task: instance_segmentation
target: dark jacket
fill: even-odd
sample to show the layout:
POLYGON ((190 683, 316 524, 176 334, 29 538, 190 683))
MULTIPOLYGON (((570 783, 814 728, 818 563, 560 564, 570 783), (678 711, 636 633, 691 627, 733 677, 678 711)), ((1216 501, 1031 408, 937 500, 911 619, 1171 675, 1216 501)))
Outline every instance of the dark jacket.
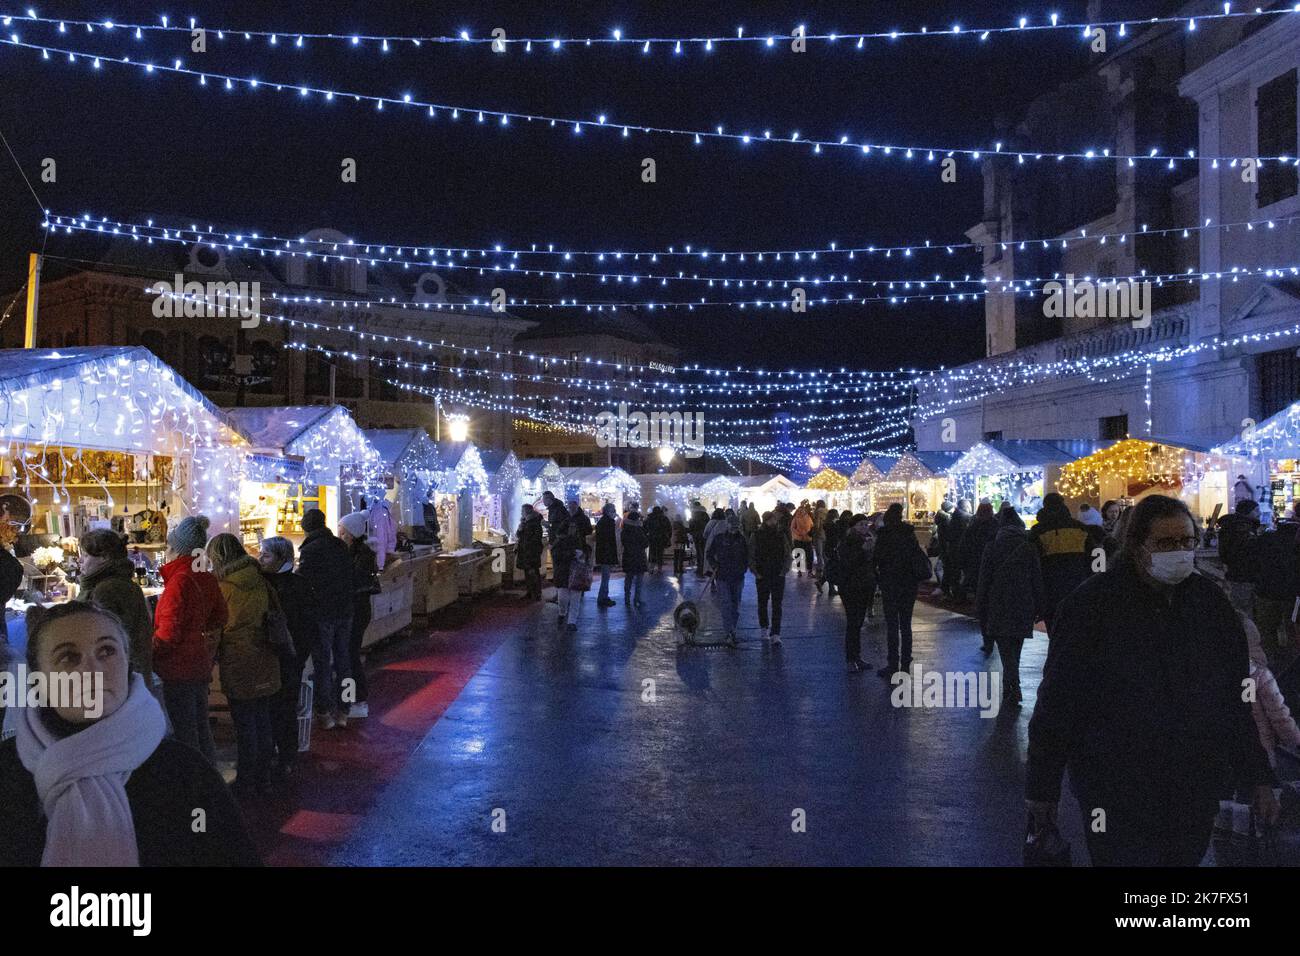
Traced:
POLYGON ((0 545, 0 645, 7 640, 7 628, 4 618, 3 608, 6 603, 15 596, 21 584, 24 573, 22 563, 6 548, 0 545))
POLYGON ((300 666, 305 665, 317 640, 319 629, 318 598, 310 582, 299 573, 291 572, 269 573, 263 571, 264 580, 273 588, 284 613, 294 646, 296 663, 300 666))
POLYGON ((951 514, 944 530, 944 535, 941 540, 942 555, 945 563, 945 575, 947 571, 947 566, 952 565, 955 570, 960 570, 961 560, 961 552, 960 545, 965 532, 972 522, 972 514, 955 509, 951 514))
POLYGON ((547 508, 546 516, 548 540, 553 543, 560 532, 563 525, 569 522, 569 515, 566 507, 559 499, 555 499, 547 508))
POLYGON ((685 523, 680 518, 673 522, 672 529, 672 542, 675 547, 686 548, 690 542, 690 532, 685 523))
POLYGON ((617 566, 619 562, 617 535, 618 529, 616 520, 608 515, 602 515, 595 524, 595 543, 594 566, 617 566))
POLYGON ((1257 518, 1247 517, 1233 512, 1221 518, 1218 523, 1219 536, 1218 551, 1225 568, 1225 578, 1229 581, 1246 583, 1255 581, 1258 571, 1258 550, 1260 522, 1257 518))
POLYGON ((320 528, 307 534, 299 550, 299 573, 307 579, 320 599, 319 614, 322 620, 343 620, 353 615, 353 562, 346 545, 327 528, 320 528))
POLYGON ((522 570, 540 569, 543 549, 543 523, 540 515, 535 513, 531 517, 521 520, 516 533, 517 540, 516 565, 522 570))
POLYGON ((1265 532, 1257 538, 1253 548, 1256 552, 1257 570, 1254 578, 1258 595, 1271 600, 1288 601, 1295 597, 1300 586, 1300 554, 1297 547, 1299 527, 1294 521, 1278 521, 1276 528, 1265 532))
POLYGON ((586 512, 579 509, 577 515, 569 515, 569 523, 573 531, 579 538, 580 546, 590 559, 592 552, 591 546, 586 541, 593 533, 593 525, 586 512))
POLYGON ((651 512, 646 518, 644 526, 648 541, 651 546, 662 548, 668 544, 672 535, 672 526, 667 516, 662 513, 651 512))
POLYGON ((130 642, 130 660, 132 668, 146 677, 153 672, 153 646, 154 630, 153 619, 142 589, 134 580, 134 565, 129 558, 122 557, 109 562, 91 574, 83 575, 79 583, 78 600, 95 604, 117 615, 125 623, 130 642))
POLYGON ((356 538, 347 547, 352 564, 352 594, 356 604, 364 603, 368 607, 372 596, 381 592, 376 553, 364 538, 356 538))
POLYGON ((703 536, 704 530, 710 519, 708 513, 701 508, 697 508, 692 510, 687 526, 691 535, 698 540, 703 536))
POLYGON ((1109 832, 1154 832, 1162 820, 1203 818, 1206 831, 1228 786, 1248 787, 1275 781, 1241 690, 1249 674, 1247 639, 1236 613, 1217 584, 1196 573, 1166 593, 1144 584, 1132 563, 1121 558, 1119 564, 1081 584, 1060 606, 1029 731, 1026 795, 1032 800, 1056 801, 1066 767, 1081 808, 1105 808, 1109 832))
POLYGON ((995 538, 999 531, 997 518, 991 514, 986 517, 976 517, 966 529, 958 545, 961 568, 967 585, 977 587, 983 557, 986 548, 995 538))
POLYGON ((574 532, 572 523, 561 525, 561 530, 552 545, 551 552, 553 568, 553 583, 558 588, 564 589, 568 588, 573 559, 575 552, 583 547, 583 542, 574 532))
POLYGON ((733 584, 742 583, 749 564, 749 547, 742 533, 738 531, 723 530, 714 536, 706 556, 710 566, 718 579, 733 584))
POLYGON ((1043 612, 1049 626, 1053 623, 1056 609, 1064 598, 1093 574, 1093 550, 1101 547, 1104 534, 1103 529, 1084 525, 1070 516, 1068 512, 1045 509, 1039 512, 1037 523, 1030 532, 1030 537, 1039 548, 1043 578, 1044 600, 1043 612))
MULTIPOLYGON (((150 757, 129 775, 125 788, 134 824, 140 864, 146 867, 183 866, 260 866, 261 860, 232 796, 218 773, 199 752, 171 738, 164 738, 150 757), (206 825, 202 832, 193 832, 193 810, 204 809, 206 825)), ((0 742, 0 867, 39 867, 45 844, 46 822, 32 775, 21 763, 15 738, 0 742)))
POLYGON ((877 532, 873 560, 877 578, 883 590, 888 587, 892 591, 915 594, 919 585, 915 572, 917 551, 924 558, 913 525, 904 522, 896 525, 885 525, 877 532))
POLYGON ((874 556, 877 544, 875 535, 871 535, 861 538, 851 530, 844 535, 838 545, 836 557, 837 567, 837 583, 845 605, 866 605, 872 599, 876 585, 874 556))
POLYGON ((1039 551, 1022 525, 999 528, 996 536, 983 553, 976 594, 976 610, 982 633, 990 637, 1031 638, 1043 604, 1043 585, 1039 551))
POLYGON ((646 550, 648 546, 648 537, 643 525, 629 521, 625 521, 621 530, 621 541, 623 550, 622 561, 622 569, 627 574, 644 573, 648 567, 646 550))
POLYGON ((788 568, 789 553, 786 547, 785 538, 778 528, 770 528, 765 525, 760 525, 751 538, 752 556, 752 570, 757 578, 771 578, 786 575, 788 568))

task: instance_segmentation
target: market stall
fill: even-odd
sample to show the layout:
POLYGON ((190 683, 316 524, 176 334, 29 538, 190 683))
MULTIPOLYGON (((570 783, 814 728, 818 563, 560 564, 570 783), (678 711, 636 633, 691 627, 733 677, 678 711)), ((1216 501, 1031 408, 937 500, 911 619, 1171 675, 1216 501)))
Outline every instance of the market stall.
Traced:
POLYGON ((1028 523, 1033 522, 1046 493, 1054 489, 1061 467, 1111 443, 1082 440, 1047 441, 1043 440, 992 440, 978 443, 960 457, 948 470, 948 494, 955 499, 965 499, 975 505, 987 499, 996 512, 1004 502, 1010 502, 1028 523))
POLYGON ((558 465, 552 458, 530 458, 519 461, 523 499, 521 503, 529 503, 539 507, 543 493, 549 491, 557 497, 562 499, 564 491, 564 478, 558 465))
MULTIPOLYGON (((15 549, 27 572, 19 597, 47 603, 68 598, 75 594, 76 538, 92 528, 111 527, 127 534, 142 584, 157 586, 153 573, 161 562, 168 525, 189 514, 208 514, 213 533, 237 528, 238 474, 247 443, 224 414, 148 350, 134 347, 90 347, 86 348, 0 350, 0 424, 4 432, 4 453, 0 460, 0 483, 10 495, 11 512, 30 520, 29 531, 18 539, 15 549)), ((15 599, 13 612, 23 610, 15 599)))
POLYGON ((598 514, 605 503, 613 503, 619 514, 623 514, 628 504, 641 501, 642 491, 640 483, 623 469, 613 466, 601 467, 582 467, 562 469, 566 500, 576 498, 581 508, 591 514, 598 514))
POLYGON ((401 429, 368 429, 362 433, 377 451, 385 472, 386 497, 393 506, 394 517, 398 525, 408 533, 425 526, 424 505, 431 501, 442 469, 437 446, 422 427, 401 429))
POLYGON ((766 475, 738 476, 733 480, 738 487, 736 494, 738 499, 753 503, 760 514, 773 509, 779 503, 792 501, 799 492, 798 484, 781 474, 768 474, 766 475))
POLYGON ((875 486, 884 479, 884 473, 875 458, 865 457, 849 478, 850 499, 852 511, 871 515, 880 509, 875 506, 875 486))
POLYGON ((442 471, 433 497, 442 531, 442 545, 444 552, 471 548, 476 537, 489 531, 488 516, 489 510, 483 502, 493 495, 490 476, 484 466, 479 448, 469 441, 443 441, 437 445, 442 471))
POLYGON ((811 501, 824 500, 829 508, 840 510, 851 509, 853 505, 849 477, 832 468, 825 467, 810 479, 805 487, 806 495, 811 501))
POLYGON ((1072 503, 1086 502, 1098 509, 1107 499, 1133 503, 1150 494, 1162 494, 1182 498, 1192 511, 1203 518, 1212 515, 1217 504, 1221 513, 1228 509, 1228 472, 1232 465, 1228 459, 1210 454, 1208 448, 1192 448, 1186 443, 1163 439, 1143 438, 1123 440, 1062 466, 1055 488, 1072 503))
POLYGON ((1224 478, 1229 500, 1237 498, 1236 486, 1241 475, 1265 513, 1276 517, 1293 512, 1295 501, 1300 500, 1300 401, 1242 432, 1237 439, 1212 449, 1212 456, 1226 468, 1224 478))
POLYGON ((497 450, 482 450, 479 455, 489 479, 490 496, 483 500, 480 506, 484 512, 488 531, 477 535, 479 540, 494 544, 503 544, 512 540, 521 516, 521 507, 525 500, 523 492, 522 472, 514 452, 497 450))
POLYGON ((305 510, 321 509, 329 526, 334 527, 341 516, 359 508, 360 498, 381 495, 385 490, 384 467, 378 454, 343 406, 274 406, 230 408, 226 413, 248 440, 251 454, 246 460, 239 493, 241 533, 246 546, 253 550, 264 537, 279 535, 299 543, 302 537, 300 522, 305 510))
POLYGON ((875 509, 882 510, 895 502, 903 504, 908 521, 923 523, 928 522, 941 505, 948 487, 947 471, 962 456, 955 452, 922 452, 908 451, 903 453, 882 478, 873 484, 875 509))

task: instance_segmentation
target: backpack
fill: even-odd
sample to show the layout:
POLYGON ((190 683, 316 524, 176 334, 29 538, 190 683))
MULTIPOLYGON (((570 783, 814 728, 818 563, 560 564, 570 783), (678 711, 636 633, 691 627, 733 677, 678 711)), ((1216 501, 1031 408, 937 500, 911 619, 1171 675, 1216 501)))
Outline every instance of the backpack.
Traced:
POLYGON ((928 582, 933 576, 933 568, 929 559, 918 543, 912 551, 909 567, 918 584, 928 582))
POLYGON ((290 657, 296 656, 296 651, 286 615, 280 602, 275 587, 264 581, 268 594, 268 608, 263 620, 263 629, 266 635, 268 647, 281 656, 290 657))

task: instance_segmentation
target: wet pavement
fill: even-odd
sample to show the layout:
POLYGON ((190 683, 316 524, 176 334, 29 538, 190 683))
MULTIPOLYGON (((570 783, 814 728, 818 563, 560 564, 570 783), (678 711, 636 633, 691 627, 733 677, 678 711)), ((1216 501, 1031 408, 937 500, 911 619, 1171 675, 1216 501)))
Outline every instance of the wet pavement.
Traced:
MULTIPOLYGON (((873 674, 848 674, 844 663, 842 605, 804 579, 788 578, 782 648, 773 649, 759 639, 753 578, 747 579, 740 620, 739 649, 681 647, 670 613, 682 597, 674 578, 647 575, 643 610, 623 607, 621 582, 612 590, 620 605, 597 612, 591 591, 577 633, 557 630, 555 605, 532 605, 460 693, 330 858, 341 865, 526 865, 709 864, 1020 865, 1024 823, 1022 788, 1026 733, 1047 643, 1042 635, 1027 644, 1022 663, 1025 709, 982 718, 978 708, 894 708, 889 682, 873 674)), ((984 659, 975 623, 963 616, 918 602, 915 618, 915 658, 926 670, 973 672, 999 669, 998 658, 984 659)), ((877 620, 864 628, 863 655, 875 665, 883 664, 883 624, 877 603, 877 620)), ((1064 835, 1082 850, 1077 811, 1068 799, 1061 809, 1064 835)), ((687 574, 687 597, 700 598, 697 578, 687 574)), ((705 628, 718 620, 705 595, 705 628)))

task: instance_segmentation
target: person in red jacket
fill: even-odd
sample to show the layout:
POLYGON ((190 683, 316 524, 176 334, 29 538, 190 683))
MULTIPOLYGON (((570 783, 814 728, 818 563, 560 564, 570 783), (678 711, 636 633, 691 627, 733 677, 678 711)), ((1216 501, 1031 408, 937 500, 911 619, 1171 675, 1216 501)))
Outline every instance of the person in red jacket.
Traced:
POLYGON ((204 550, 208 535, 209 518, 201 515, 184 518, 168 536, 168 561, 159 569, 165 585, 154 615, 154 668, 163 683, 163 697, 175 738, 197 749, 211 761, 216 757, 209 724, 207 704, 213 664, 213 651, 206 636, 210 632, 220 632, 227 622, 227 607, 215 577, 205 569, 208 565, 204 550))

